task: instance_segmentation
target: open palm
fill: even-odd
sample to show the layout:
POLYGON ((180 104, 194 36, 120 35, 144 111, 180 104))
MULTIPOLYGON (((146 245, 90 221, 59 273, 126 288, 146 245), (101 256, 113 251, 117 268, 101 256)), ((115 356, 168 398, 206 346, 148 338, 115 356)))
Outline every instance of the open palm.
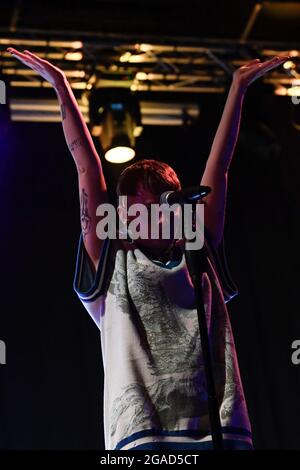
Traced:
POLYGON ((245 91, 249 85, 257 79, 269 71, 277 67, 282 64, 289 59, 290 59, 290 55, 284 55, 282 56, 276 56, 271 59, 262 62, 258 59, 251 60, 251 61, 236 70, 233 75, 233 80, 238 83, 240 87, 245 91))
MULTIPOLYGON (((251 61, 236 70, 233 75, 233 80, 238 83, 243 90, 246 90, 249 85, 258 78, 266 73, 282 64, 291 57, 288 55, 284 55, 282 56, 276 56, 273 58, 262 62, 258 59, 251 60, 251 61)), ((57 86, 65 77, 64 72, 49 62, 39 57, 27 50, 22 53, 13 48, 7 48, 8 51, 21 62, 37 72, 43 78, 54 86, 57 86)))
POLYGON ((8 48, 7 51, 9 52, 21 62, 29 67, 36 72, 47 81, 55 87, 65 78, 64 72, 49 62, 45 60, 26 50, 22 53, 13 48, 8 48))

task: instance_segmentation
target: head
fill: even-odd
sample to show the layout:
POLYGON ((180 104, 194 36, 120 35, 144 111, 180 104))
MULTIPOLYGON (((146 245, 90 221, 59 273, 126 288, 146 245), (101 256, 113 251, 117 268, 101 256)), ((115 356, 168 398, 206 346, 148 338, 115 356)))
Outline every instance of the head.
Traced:
MULTIPOLYGON (((151 204, 159 204, 161 194, 166 191, 176 191, 181 189, 181 184, 175 172, 170 166, 163 162, 150 159, 144 159, 129 166, 122 172, 119 178, 117 186, 117 196, 127 196, 127 209, 133 204, 144 204, 147 208, 150 215, 151 204)), ((159 239, 151 239, 150 221, 149 219, 148 234, 147 239, 141 238, 135 241, 137 245, 146 248, 154 253, 159 253, 159 250, 164 251, 174 242, 174 236, 171 230, 170 239, 165 239, 160 236, 159 239)), ((120 206, 118 212, 123 221, 125 216, 120 206)), ((136 216, 127 216, 126 219, 129 224, 136 216)), ((159 222, 160 227, 164 223, 163 216, 161 216, 159 222)))

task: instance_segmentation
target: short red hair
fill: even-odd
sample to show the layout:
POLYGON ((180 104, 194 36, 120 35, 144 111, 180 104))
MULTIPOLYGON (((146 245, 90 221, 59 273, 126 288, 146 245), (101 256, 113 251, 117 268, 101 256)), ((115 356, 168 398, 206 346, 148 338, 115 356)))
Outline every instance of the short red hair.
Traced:
POLYGON ((117 196, 125 195, 129 196, 133 196, 137 195, 138 188, 141 186, 147 190, 154 194, 160 194, 168 190, 172 190, 176 191, 181 189, 181 185, 178 177, 175 171, 167 164, 163 162, 151 159, 143 159, 125 168, 120 175, 118 180, 116 192, 117 192, 117 196))

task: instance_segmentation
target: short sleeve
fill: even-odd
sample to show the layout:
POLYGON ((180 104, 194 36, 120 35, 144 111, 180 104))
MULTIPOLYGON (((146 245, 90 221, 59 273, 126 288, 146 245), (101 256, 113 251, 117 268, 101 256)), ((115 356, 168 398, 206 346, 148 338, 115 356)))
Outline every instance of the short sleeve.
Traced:
POLYGON ((100 328, 101 308, 104 308, 103 301, 103 297, 105 293, 107 283, 106 280, 106 275, 111 242, 108 238, 104 240, 101 250, 98 266, 96 272, 85 248, 82 233, 79 240, 73 288, 86 309, 98 327, 100 328))
POLYGON ((238 289, 230 273, 227 261, 227 258, 225 250, 225 246, 224 235, 217 249, 214 247, 206 233, 205 240, 205 247, 206 253, 211 262, 216 273, 223 293, 224 299, 226 303, 238 294, 238 289))

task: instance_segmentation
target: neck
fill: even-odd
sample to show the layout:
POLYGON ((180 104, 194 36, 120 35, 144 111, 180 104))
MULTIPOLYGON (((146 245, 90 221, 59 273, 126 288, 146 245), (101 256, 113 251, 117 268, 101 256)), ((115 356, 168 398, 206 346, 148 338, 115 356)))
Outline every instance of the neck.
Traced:
POLYGON ((159 247, 152 247, 150 248, 146 247, 142 247, 143 252, 149 257, 153 259, 165 262, 169 261, 172 257, 174 250, 174 245, 172 242, 167 248, 163 249, 159 247))

